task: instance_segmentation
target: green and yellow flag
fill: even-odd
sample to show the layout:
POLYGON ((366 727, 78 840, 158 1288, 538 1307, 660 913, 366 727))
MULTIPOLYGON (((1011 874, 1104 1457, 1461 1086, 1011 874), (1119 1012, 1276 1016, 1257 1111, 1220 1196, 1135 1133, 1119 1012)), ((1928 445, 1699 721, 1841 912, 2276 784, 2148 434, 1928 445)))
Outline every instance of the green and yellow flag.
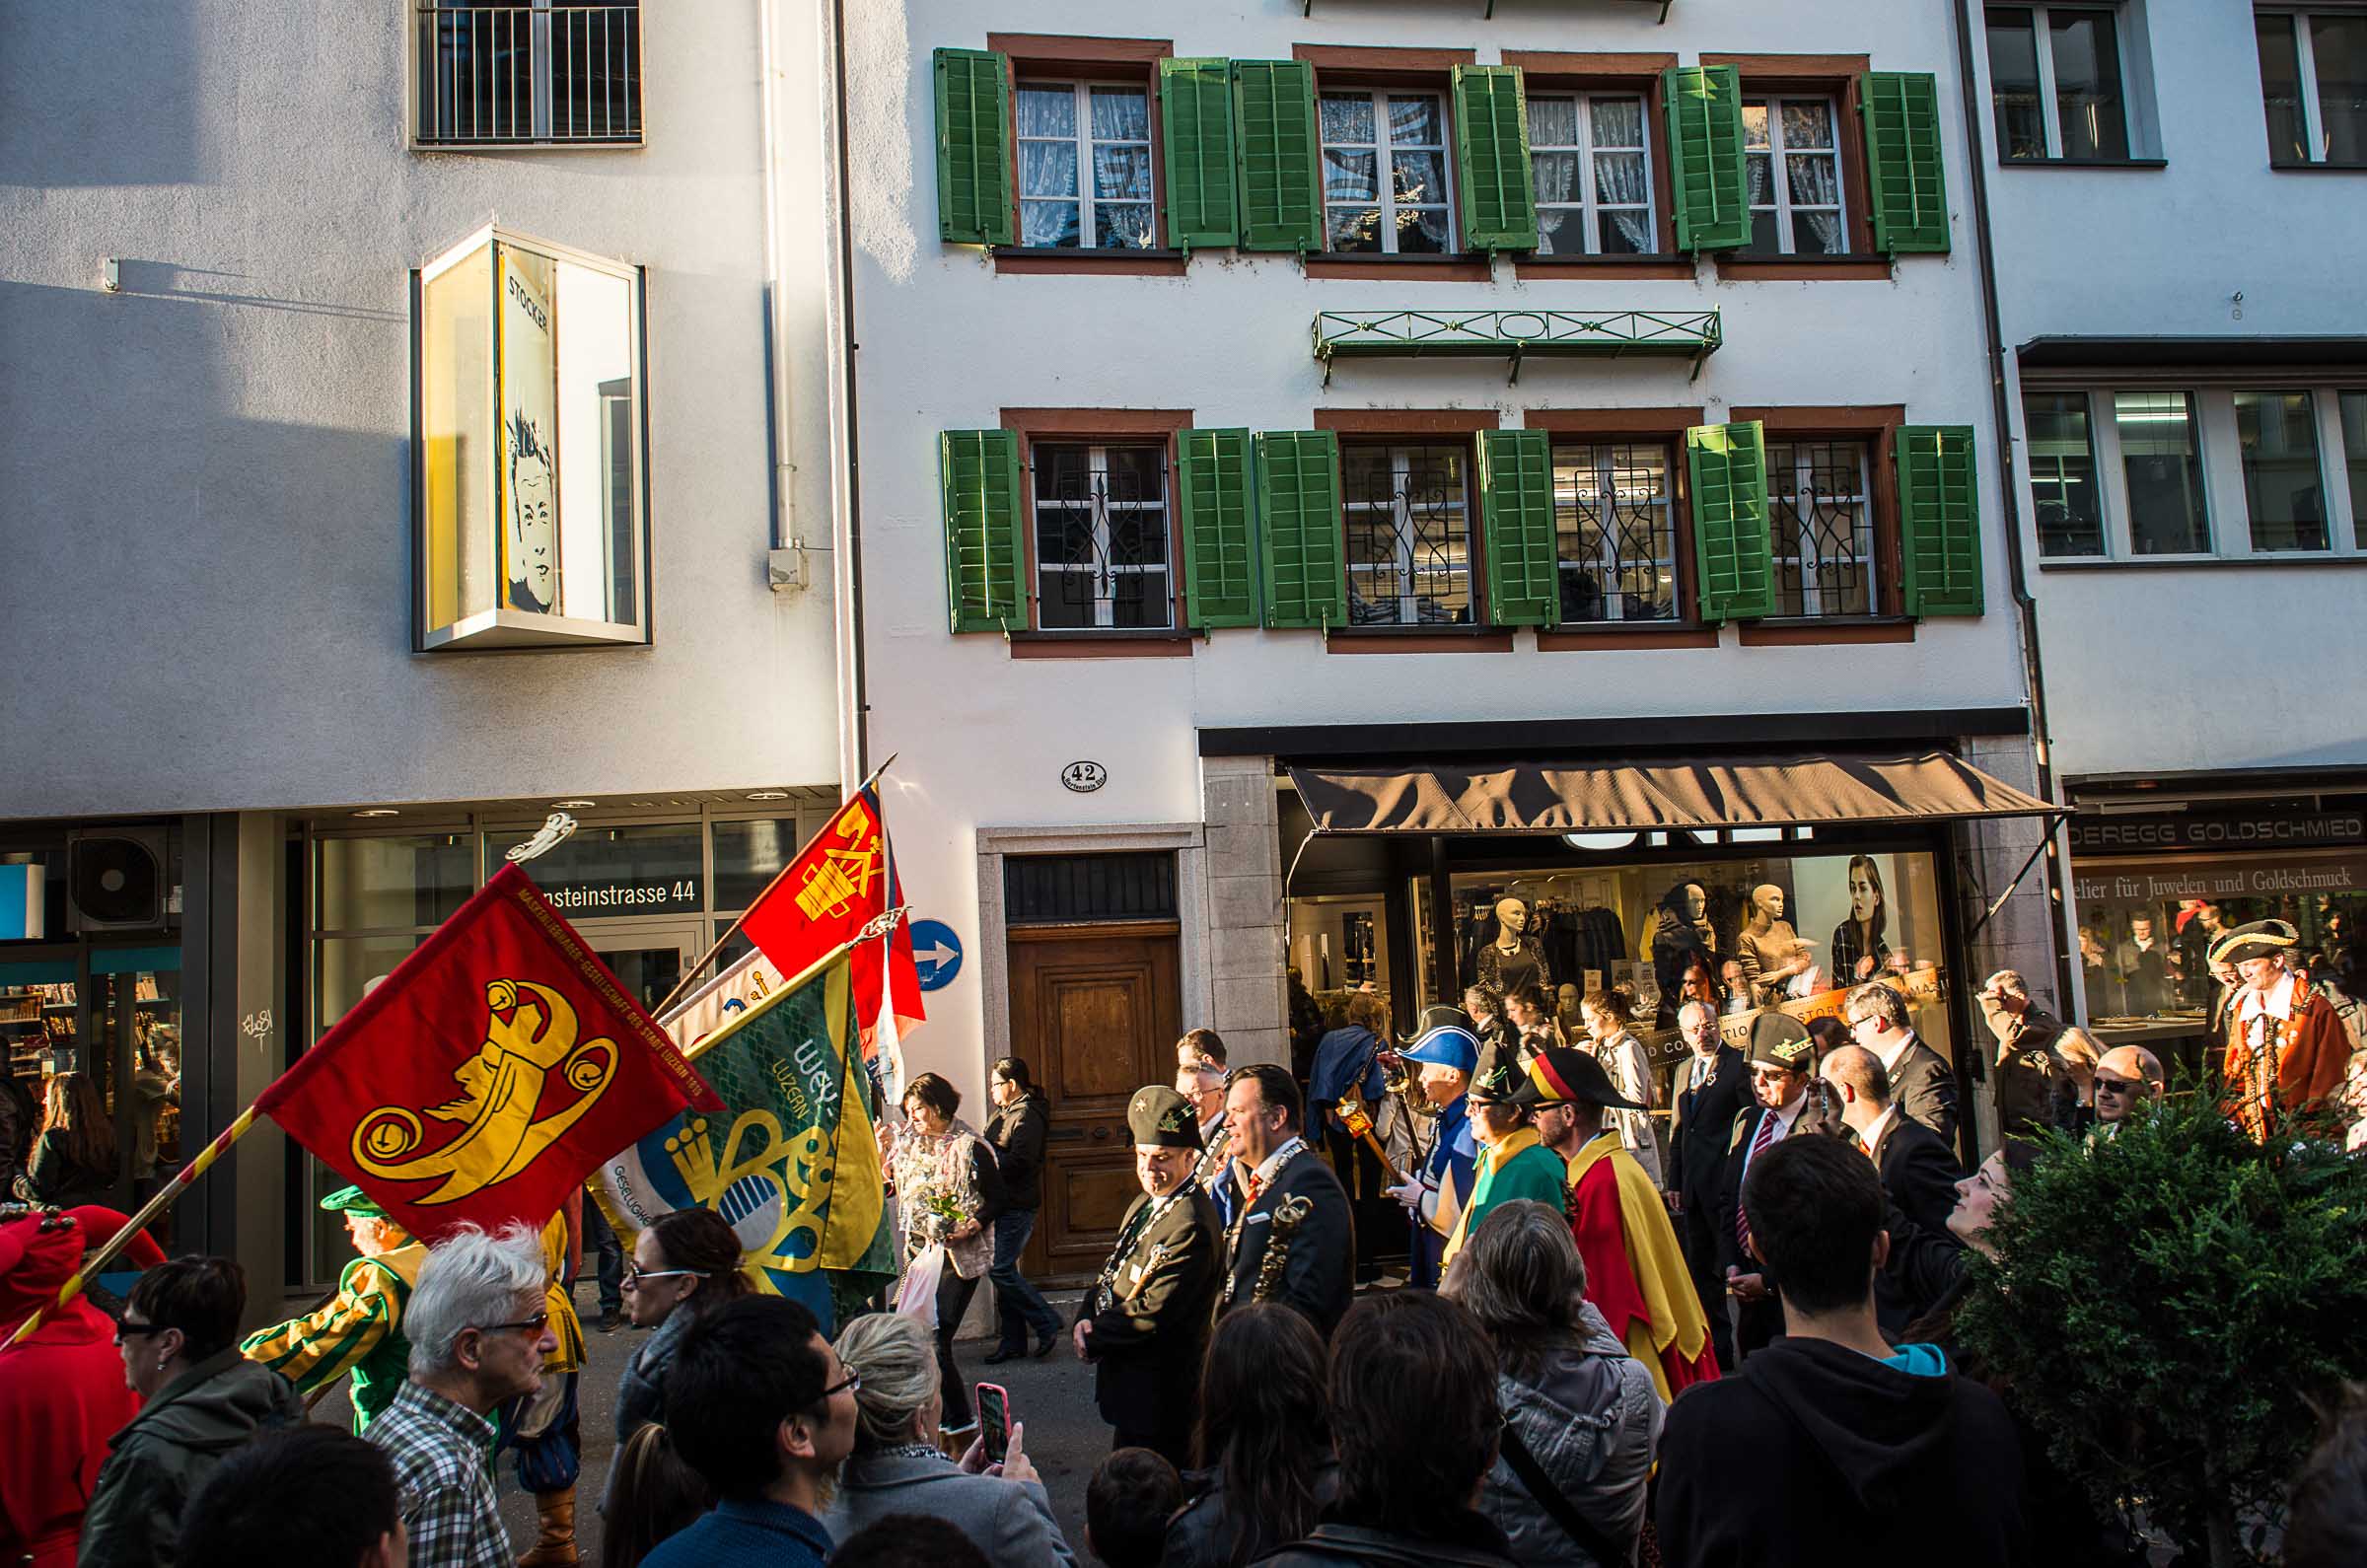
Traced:
POLYGON ((725 1107, 719 1112, 687 1110, 604 1163, 593 1177, 593 1189, 625 1246, 665 1213, 693 1206, 721 1213, 740 1237, 752 1277, 764 1289, 803 1302, 834 1333, 836 1301, 860 1300, 893 1279, 896 1261, 886 1211, 884 1174, 875 1129, 876 1091, 861 1056, 852 1015, 849 955, 843 955, 793 989, 776 990, 736 1011, 688 1052, 725 1107))

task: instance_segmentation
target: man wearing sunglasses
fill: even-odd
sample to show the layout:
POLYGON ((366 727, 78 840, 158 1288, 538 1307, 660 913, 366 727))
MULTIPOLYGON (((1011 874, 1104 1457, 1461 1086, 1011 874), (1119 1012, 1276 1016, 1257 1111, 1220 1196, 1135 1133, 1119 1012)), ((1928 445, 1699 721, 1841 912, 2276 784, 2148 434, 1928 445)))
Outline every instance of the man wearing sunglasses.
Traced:
POLYGON ((2124 1044, 2108 1051, 2098 1063, 2094 1083, 2095 1106, 2098 1123, 2097 1136, 2110 1139, 2140 1103, 2160 1100, 2164 1092, 2164 1069, 2157 1056, 2142 1047, 2124 1044))
POLYGON ((1726 1283, 1731 1341, 1740 1363, 1783 1331, 1783 1318, 1772 1273, 1751 1249, 1748 1208, 1741 1199, 1746 1177, 1755 1160, 1798 1129, 1809 1105, 1809 1084, 1815 1074, 1814 1045, 1804 1026, 1791 1016, 1769 1010, 1753 1021, 1749 1066, 1754 1104, 1738 1114, 1733 1123, 1717 1208, 1718 1246, 1726 1283))
POLYGON ((546 1295, 549 1275, 540 1239, 523 1224, 494 1235, 466 1226, 428 1251, 402 1322, 410 1342, 408 1379, 364 1435, 387 1453, 395 1469, 412 1562, 452 1568, 510 1568, 514 1555, 496 1505, 490 1461, 496 1435, 491 1413, 503 1401, 536 1392, 541 1387, 544 1356, 558 1348, 546 1295))

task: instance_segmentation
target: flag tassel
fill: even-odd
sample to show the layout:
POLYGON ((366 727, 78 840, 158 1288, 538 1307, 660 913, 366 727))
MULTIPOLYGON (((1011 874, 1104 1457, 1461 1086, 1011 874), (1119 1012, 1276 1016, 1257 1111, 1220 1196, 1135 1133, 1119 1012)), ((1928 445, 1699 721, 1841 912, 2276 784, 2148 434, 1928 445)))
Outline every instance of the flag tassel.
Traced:
POLYGON ((104 1272, 106 1265, 123 1250, 132 1239, 179 1197, 251 1128, 257 1115, 256 1105, 251 1105, 141 1207, 96 1253, 85 1259, 79 1270, 61 1287, 55 1301, 35 1310, 9 1340, 10 1345, 21 1342, 36 1329, 50 1312, 64 1307, 83 1290, 88 1280, 104 1272))

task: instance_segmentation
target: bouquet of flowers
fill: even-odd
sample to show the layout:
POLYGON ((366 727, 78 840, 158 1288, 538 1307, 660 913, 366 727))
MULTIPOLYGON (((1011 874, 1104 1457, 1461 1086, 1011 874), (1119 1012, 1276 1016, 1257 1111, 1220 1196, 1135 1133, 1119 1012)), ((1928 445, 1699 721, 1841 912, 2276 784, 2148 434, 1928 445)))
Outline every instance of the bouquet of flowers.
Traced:
POLYGON ((940 1188, 929 1188, 920 1194, 917 1201, 921 1214, 920 1230, 924 1236, 933 1241, 943 1241, 965 1223, 967 1216, 958 1198, 953 1192, 940 1188))

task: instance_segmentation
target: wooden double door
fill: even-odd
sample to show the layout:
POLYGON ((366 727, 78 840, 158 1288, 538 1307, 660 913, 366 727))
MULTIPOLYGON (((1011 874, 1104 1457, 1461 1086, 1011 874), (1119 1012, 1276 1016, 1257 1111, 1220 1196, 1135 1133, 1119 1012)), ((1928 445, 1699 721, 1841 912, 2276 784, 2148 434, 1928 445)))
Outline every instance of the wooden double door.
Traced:
POLYGON ((1124 1211, 1138 1191, 1125 1109, 1141 1086, 1174 1080, 1174 1042, 1182 1033, 1177 922, 1155 921, 1117 924, 1018 927, 1009 932, 1010 1053, 1025 1059, 1049 1102, 1049 1128, 1038 1223, 1023 1259, 1023 1270, 1039 1282, 1070 1283, 1090 1280, 1104 1264, 1124 1211))

